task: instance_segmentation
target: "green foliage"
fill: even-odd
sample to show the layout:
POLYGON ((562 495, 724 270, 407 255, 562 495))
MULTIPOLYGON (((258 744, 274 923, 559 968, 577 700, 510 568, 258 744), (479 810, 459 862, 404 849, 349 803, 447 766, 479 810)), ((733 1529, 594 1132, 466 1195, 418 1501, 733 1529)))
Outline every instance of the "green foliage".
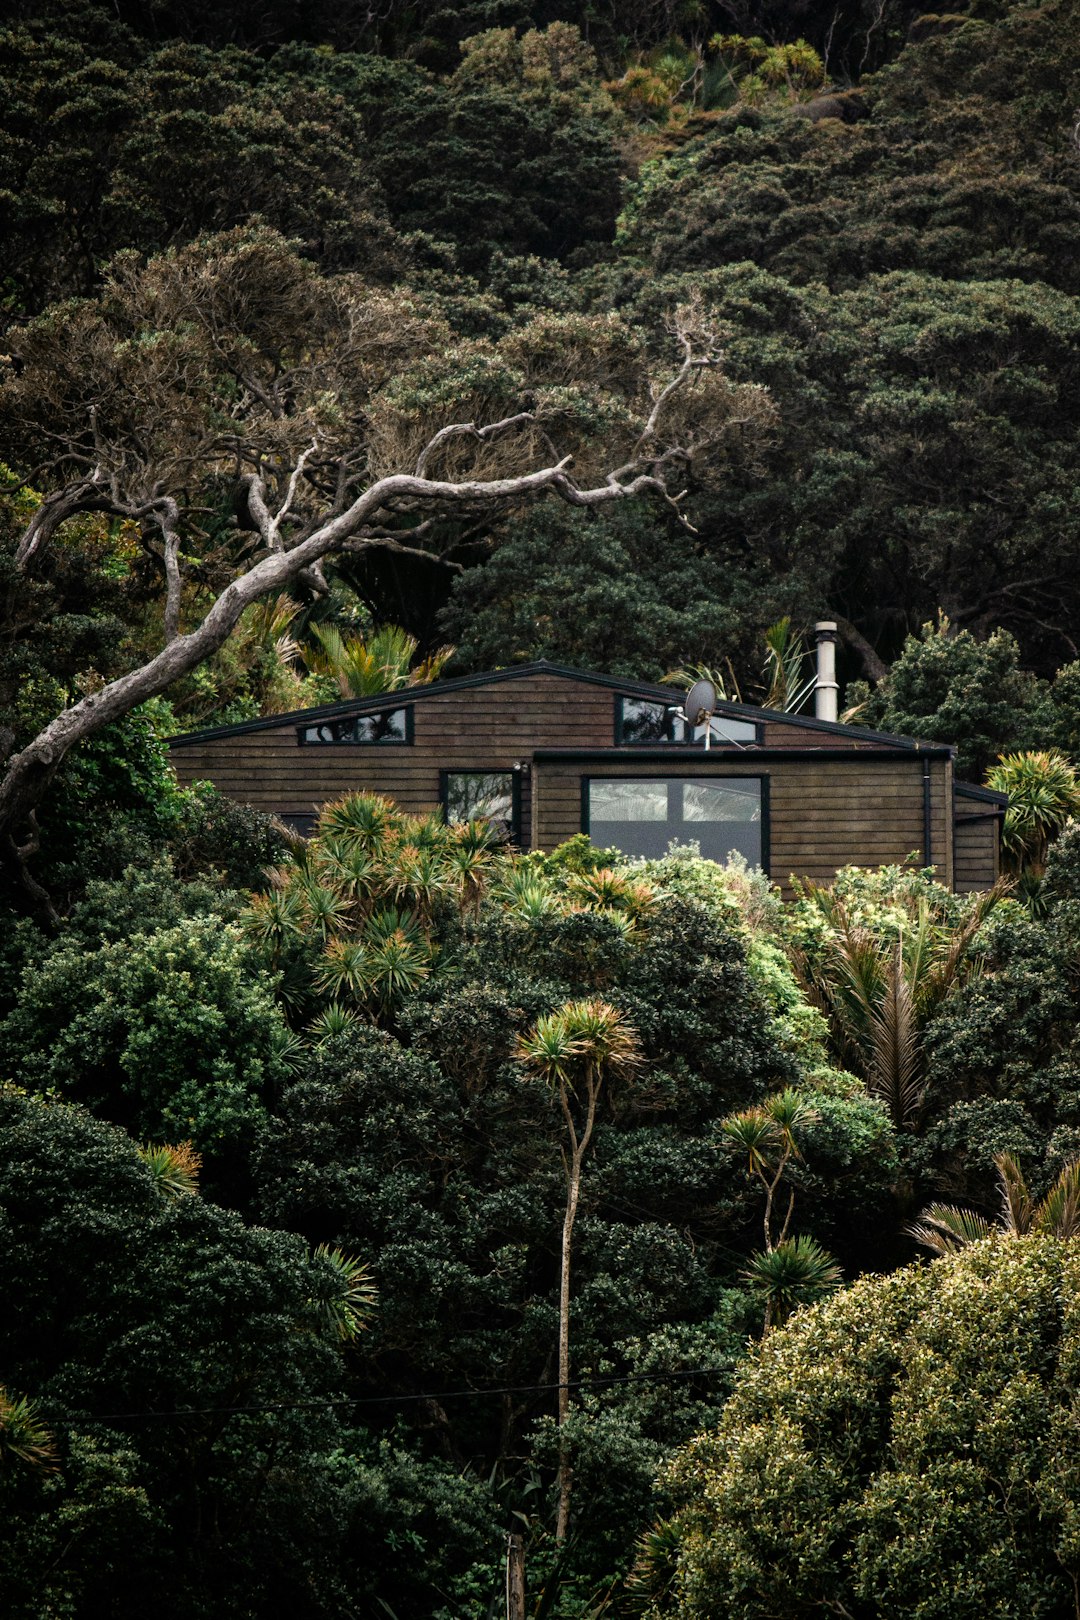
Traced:
POLYGON ((247 1228, 238 1217, 195 1197, 169 1198, 125 1135, 68 1105, 50 1105, 6 1091, 0 1097, 1 1288, 19 1307, 0 1322, 0 1358, 16 1387, 32 1390, 41 1414, 57 1436, 54 1474, 0 1470, 5 1519, 5 1556, 0 1582, 5 1612, 21 1617, 106 1610, 125 1620, 155 1609, 169 1616, 267 1613, 284 1598, 319 1616, 340 1612, 345 1592, 325 1553, 340 1544, 344 1492, 327 1460, 343 1439, 326 1400, 337 1392, 336 1342, 321 1322, 323 1303, 336 1295, 334 1278, 297 1237, 247 1228), (171 1413, 180 1407, 192 1412, 181 1423, 164 1418, 124 1421, 120 1413, 171 1413), (231 1417, 213 1409, 240 1407, 231 1417))
POLYGON ((702 1434, 679 1457, 667 1475, 679 1508, 665 1540, 675 1575, 652 1612, 686 1619, 722 1612, 742 1620, 784 1612, 834 1614, 837 1604, 866 1617, 914 1611, 932 1620, 971 1614, 1059 1616, 1069 1611, 1075 1562, 1073 1385, 1078 1326, 1074 1305, 1077 1259, 1073 1246, 1050 1239, 983 1244, 933 1267, 866 1279, 770 1336, 740 1378, 714 1432, 702 1434))
POLYGON ((1005 754, 987 776, 987 785, 1009 796, 1002 836, 1002 849, 1011 870, 1036 880, 1043 876, 1050 843, 1080 811, 1080 779, 1075 768, 1056 750, 1005 754))
POLYGON ((655 681, 675 665, 706 660, 715 648, 734 649, 751 644, 745 621, 769 610, 752 600, 757 585, 772 589, 757 568, 731 576, 725 555, 710 555, 658 515, 627 510, 595 516, 545 506, 508 523, 490 562, 457 577, 441 625, 458 646, 457 663, 468 669, 541 658, 655 681), (658 546, 658 524, 664 541, 658 546))
POLYGON ((138 931, 117 942, 60 937, 41 959, 27 965, 16 1006, 2 1025, 8 1076, 31 1086, 56 1088, 66 1097, 85 1102, 142 1138, 190 1139, 204 1156, 214 1185, 234 1174, 263 1114, 264 1100, 281 1074, 274 1041, 284 1026, 267 979, 261 974, 237 927, 212 914, 187 918, 171 927, 138 931))
POLYGON ((901 735, 957 745, 957 773, 964 779, 980 781, 997 756, 1026 745, 1038 732, 1039 687, 1034 677, 1019 667, 1019 646, 1009 633, 997 630, 983 642, 964 629, 957 633, 943 616, 934 624, 925 624, 919 637, 909 636, 887 675, 864 699, 858 713, 858 723, 901 735))
POLYGON ((796 1308, 812 1304, 841 1287, 842 1274, 835 1260, 812 1237, 786 1237, 771 1248, 754 1254, 742 1274, 747 1284, 764 1301, 766 1308, 766 1327, 783 1325, 796 1308))
POLYGON ((807 994, 829 1014, 833 1042, 840 1058, 865 1078, 869 1091, 884 1103, 897 1130, 917 1128, 926 1102, 927 1088, 924 1029, 938 1008, 981 971, 980 934, 1001 896, 996 889, 959 902, 927 875, 886 868, 874 876, 842 871, 832 887, 801 883, 793 923, 794 961, 807 994))
POLYGON ((363 258, 370 272, 400 265, 357 108, 311 73, 283 76, 255 52, 212 50, 190 43, 149 44, 122 27, 105 28, 88 8, 68 7, 54 24, 31 21, 0 34, 0 58, 8 91, 0 132, 3 197, 2 219, 9 293, 21 310, 36 310, 52 300, 92 292, 103 262, 124 246, 150 252, 258 217, 301 241, 331 269, 363 258))

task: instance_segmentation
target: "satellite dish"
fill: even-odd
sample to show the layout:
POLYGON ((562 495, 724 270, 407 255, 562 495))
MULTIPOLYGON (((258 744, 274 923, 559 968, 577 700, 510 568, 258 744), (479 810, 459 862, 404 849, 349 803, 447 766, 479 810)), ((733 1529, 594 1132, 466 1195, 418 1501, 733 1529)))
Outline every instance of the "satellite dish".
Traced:
POLYGON ((717 695, 715 687, 711 681, 704 679, 695 682, 690 689, 684 702, 683 712, 688 723, 693 727, 704 724, 717 708, 717 695))

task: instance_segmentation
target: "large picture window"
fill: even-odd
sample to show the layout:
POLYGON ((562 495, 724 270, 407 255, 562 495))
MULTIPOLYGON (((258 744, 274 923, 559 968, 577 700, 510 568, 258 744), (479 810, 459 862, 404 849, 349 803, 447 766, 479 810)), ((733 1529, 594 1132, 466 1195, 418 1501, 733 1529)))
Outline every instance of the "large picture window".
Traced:
POLYGON ((704 857, 722 863, 736 850, 752 865, 763 866, 765 857, 763 837, 763 782, 760 777, 668 778, 615 779, 591 778, 584 783, 585 826, 594 845, 616 847, 626 855, 653 858, 663 856, 674 839, 680 843, 697 842, 704 857))
POLYGON ((350 745, 404 744, 411 741, 411 706, 380 712, 320 721, 300 727, 298 732, 300 744, 343 744, 350 745))
POLYGON ((450 771, 443 773, 443 796, 446 818, 449 823, 459 823, 483 817, 501 831, 508 842, 520 844, 519 790, 514 772, 450 771))
MULTIPOLYGON (((680 712, 678 695, 673 692, 671 704, 621 695, 616 699, 616 742, 621 745, 645 746, 672 743, 691 744, 704 742, 706 728, 702 724, 691 729, 680 712)), ((709 725, 711 743, 715 745, 734 744, 743 745, 756 743, 759 731, 755 723, 718 714, 712 716, 709 725)))

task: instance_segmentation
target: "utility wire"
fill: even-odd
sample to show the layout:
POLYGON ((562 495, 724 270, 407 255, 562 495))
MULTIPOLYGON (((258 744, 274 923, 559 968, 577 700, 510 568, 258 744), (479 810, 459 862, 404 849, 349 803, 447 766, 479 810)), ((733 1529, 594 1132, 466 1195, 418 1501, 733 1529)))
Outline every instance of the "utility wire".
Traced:
POLYGON ((696 1368, 643 1374, 617 1375, 570 1381, 564 1385, 557 1383, 463 1389, 424 1393, 246 1405, 98 1414, 78 1420, 83 1422, 172 1421, 194 1417, 236 1415, 303 1410, 325 1410, 387 1404, 402 1404, 527 1393, 555 1393, 562 1388, 575 1389, 649 1383, 698 1377, 715 1377, 723 1370, 716 1368, 696 1368))

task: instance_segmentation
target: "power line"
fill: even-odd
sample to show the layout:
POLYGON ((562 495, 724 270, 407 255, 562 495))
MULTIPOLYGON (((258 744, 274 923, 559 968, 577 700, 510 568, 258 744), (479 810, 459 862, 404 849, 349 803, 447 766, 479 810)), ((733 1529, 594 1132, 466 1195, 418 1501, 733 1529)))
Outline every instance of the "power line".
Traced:
POLYGON ((79 1420, 84 1422, 173 1421, 194 1417, 239 1415, 306 1410, 328 1410, 390 1404, 394 1405, 530 1393, 554 1393, 563 1388, 570 1390, 644 1383, 656 1383, 687 1378, 719 1376, 721 1368, 698 1368, 644 1374, 616 1375, 556 1383, 462 1389, 426 1393, 345 1398, 315 1401, 305 1401, 99 1414, 79 1420))

